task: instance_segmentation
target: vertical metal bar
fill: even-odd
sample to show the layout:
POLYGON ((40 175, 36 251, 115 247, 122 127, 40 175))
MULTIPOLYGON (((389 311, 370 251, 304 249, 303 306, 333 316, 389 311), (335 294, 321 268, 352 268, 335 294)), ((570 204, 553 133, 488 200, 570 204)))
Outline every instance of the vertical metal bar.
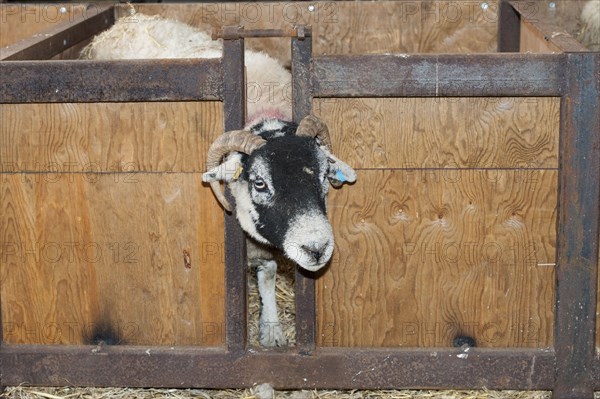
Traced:
POLYGON ((293 107, 293 118, 295 122, 299 122, 303 118, 311 113, 312 109, 312 82, 311 75, 312 47, 312 38, 308 36, 304 38, 292 38, 292 85, 293 107))
MULTIPOLYGON (((296 321, 296 345, 299 352, 305 354, 309 354, 314 351, 316 334, 315 288, 314 274, 303 270, 297 269, 295 277, 296 321)), ((311 63, 312 55, 312 37, 292 38, 292 80, 293 114, 294 121, 298 122, 312 111, 311 63)))
MULTIPOLYGON (((247 312, 246 239, 233 214, 225 213, 225 284, 226 306, 226 343, 228 351, 236 353, 242 353, 246 350, 247 342, 247 312)), ((223 40, 223 89, 224 125, 225 131, 241 129, 244 124, 245 114, 244 39, 223 40)), ((232 197, 227 193, 230 203, 234 203, 232 197)))
POLYGON ((560 154, 557 262, 557 288, 555 325, 556 381, 553 399, 574 399, 593 398, 592 370, 595 353, 595 314, 596 310, 598 254, 598 223, 600 200, 600 163, 600 54, 572 53, 566 55, 564 92, 561 102, 560 154))
POLYGON ((497 48, 498 52, 519 52, 520 48, 520 17, 518 13, 507 0, 502 0, 499 5, 498 30, 498 41, 497 48))

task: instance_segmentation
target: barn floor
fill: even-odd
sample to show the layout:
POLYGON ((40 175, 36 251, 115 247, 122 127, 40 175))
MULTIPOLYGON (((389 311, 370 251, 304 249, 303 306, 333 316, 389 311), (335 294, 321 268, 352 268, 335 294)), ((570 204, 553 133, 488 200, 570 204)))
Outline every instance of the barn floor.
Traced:
MULTIPOLYGON (((155 389, 99 388, 47 388, 7 387, 0 398, 23 399, 156 399, 160 398, 173 399, 278 399, 373 399, 377 398, 384 399, 551 399, 551 391, 465 391, 443 390, 439 391, 427 390, 392 390, 368 391, 364 390, 346 391, 327 390, 309 391, 292 391, 256 392, 256 389, 236 390, 227 390, 171 389, 167 390, 155 389)), ((600 392, 595 392, 595 399, 600 399, 600 392)))
MULTIPOLYGON (((327 391, 323 390, 315 391, 278 391, 272 392, 256 391, 255 389, 218 391, 214 390, 181 390, 173 389, 169 390, 113 388, 40 388, 8 387, 0 397, 4 398, 25 399, 135 399, 151 399, 162 398, 185 399, 198 398, 213 399, 268 399, 273 398, 306 399, 331 399, 335 398, 344 399, 374 398, 391 399, 551 399, 551 393, 544 391, 437 391, 424 390, 420 391, 410 390, 380 391, 327 391)), ((600 398, 600 393, 596 393, 596 398, 600 398)))

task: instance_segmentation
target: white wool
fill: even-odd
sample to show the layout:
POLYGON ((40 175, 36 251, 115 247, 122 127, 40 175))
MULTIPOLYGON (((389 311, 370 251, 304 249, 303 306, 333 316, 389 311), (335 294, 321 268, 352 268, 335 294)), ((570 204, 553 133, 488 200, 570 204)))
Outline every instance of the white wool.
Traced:
POLYGON ((582 44, 592 51, 600 51, 600 0, 590 0, 585 4, 580 17, 580 26, 579 39, 582 44))
POLYGON ((271 118, 282 119, 288 121, 292 121, 291 88, 291 74, 279 62, 265 53, 245 50, 245 62, 247 70, 247 104, 248 124, 252 124, 259 119, 271 118))
POLYGON ((126 59, 188 58, 220 58, 222 50, 222 46, 219 42, 213 41, 208 34, 176 21, 148 15, 137 14, 133 16, 119 19, 112 27, 96 36, 91 44, 84 50, 83 57, 93 59, 105 60, 126 59))
MULTIPOLYGON (((213 41, 208 34, 181 22, 137 13, 135 15, 119 19, 110 29, 96 36, 93 40, 82 52, 81 57, 87 59, 107 60, 128 59, 191 58, 218 58, 222 56, 222 41, 213 41)), ((247 71, 247 119, 251 122, 261 118, 273 117, 291 121, 291 75, 278 61, 266 54, 247 50, 245 54, 247 71)))

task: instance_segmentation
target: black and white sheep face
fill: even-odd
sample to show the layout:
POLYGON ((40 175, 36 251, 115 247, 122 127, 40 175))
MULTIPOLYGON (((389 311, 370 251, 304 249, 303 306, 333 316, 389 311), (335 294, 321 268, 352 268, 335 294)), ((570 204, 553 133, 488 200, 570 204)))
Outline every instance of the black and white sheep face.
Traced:
POLYGON ((226 169, 238 171, 237 176, 230 174, 218 174, 227 182, 236 201, 236 215, 242 228, 253 238, 259 242, 278 248, 289 258, 305 269, 315 271, 323 267, 329 260, 333 252, 334 242, 332 229, 327 217, 326 199, 330 181, 336 185, 344 181, 351 182, 355 180, 355 173, 349 166, 333 156, 313 138, 294 135, 298 125, 288 122, 270 120, 256 125, 251 131, 266 139, 266 144, 248 155, 236 153, 228 157, 226 169))
POLYGON ((333 249, 333 234, 326 216, 326 196, 328 189, 326 175, 329 165, 326 157, 316 144, 314 139, 290 135, 270 139, 267 144, 246 158, 244 168, 245 172, 237 182, 230 185, 236 193, 245 189, 243 195, 236 196, 237 201, 237 214, 239 221, 250 218, 254 227, 254 238, 283 250, 288 257, 306 269, 316 270, 322 267, 330 259, 333 249))

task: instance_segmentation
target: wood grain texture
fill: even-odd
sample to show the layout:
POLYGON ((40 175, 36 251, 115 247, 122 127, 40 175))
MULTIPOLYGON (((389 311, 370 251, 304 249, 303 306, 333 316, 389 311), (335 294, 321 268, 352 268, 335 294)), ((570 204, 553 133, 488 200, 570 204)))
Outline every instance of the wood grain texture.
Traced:
POLYGON ((4 47, 30 37, 63 22, 72 21, 75 16, 80 16, 85 13, 95 11, 86 11, 86 5, 67 3, 57 3, 55 4, 4 4, 0 5, 0 47, 4 47), (64 12, 61 12, 61 8, 64 8, 64 12))
MULTIPOLYGON (((552 36, 548 39, 555 39, 564 37, 568 35, 577 38, 581 27, 579 23, 579 18, 582 10, 587 0, 560 0, 556 1, 544 0, 533 2, 522 2, 522 8, 525 18, 536 22, 540 22, 546 26, 555 26, 554 30, 547 32, 552 36)), ((543 53, 562 52, 560 48, 550 42, 539 33, 530 23, 522 22, 521 27, 521 52, 543 53)))
POLYGON ((223 132, 222 121, 222 105, 218 102, 167 102, 159 103, 0 104, 0 155, 2 171, 57 171, 86 172, 141 171, 158 172, 203 172, 205 168, 205 156, 212 141, 223 132))
POLYGON ((558 98, 395 98, 369 99, 323 99, 314 99, 313 106, 314 112, 325 120, 329 126, 336 154, 356 168, 555 168, 558 164, 558 138, 560 103, 558 98))
POLYGON ((222 132, 222 106, 219 102, 184 103, 0 104, 0 147, 2 200, 0 226, 3 327, 7 341, 17 343, 80 343, 89 338, 96 325, 112 327, 124 342, 135 344, 219 345, 223 343, 224 299, 222 212, 208 187, 201 184, 200 173, 204 171, 205 155, 214 137, 222 132), (191 268, 185 268, 183 250, 190 252, 191 268), (46 332, 47 326, 55 326, 61 334, 46 332))
POLYGON ((461 170, 446 174, 440 171, 398 171, 373 170, 360 171, 356 185, 330 193, 330 213, 336 239, 336 251, 329 269, 317 282, 317 305, 319 340, 320 346, 451 346, 454 338, 460 335, 472 336, 481 347, 543 347, 552 346, 557 188, 557 171, 461 170))
POLYGON ((97 328, 110 328, 122 343, 138 345, 221 345, 224 341, 223 215, 209 188, 203 185, 200 173, 40 174, 1 174, 0 239, 2 251, 0 270, 4 340, 11 343, 75 344, 89 342, 97 328), (184 261, 184 251, 189 252, 189 262, 184 261))
POLYGON ((530 23, 524 20, 521 20, 520 52, 541 53, 557 53, 562 52, 560 48, 556 46, 545 37, 544 34, 537 29, 530 23))
MULTIPOLYGON (((181 4, 177 6, 141 4, 135 6, 138 12, 176 19, 208 31, 215 27, 226 25, 243 25, 247 28, 282 28, 297 24, 311 24, 313 31, 313 51, 314 55, 333 54, 406 53, 431 53, 438 52, 459 53, 496 52, 497 8, 490 3, 489 9, 483 10, 480 2, 421 1, 417 2, 392 1, 360 2, 341 1, 331 2, 322 2, 224 3, 181 4), (314 6, 313 12, 309 10, 309 4, 314 6)), ((248 44, 255 49, 264 51, 290 65, 290 50, 289 39, 249 39, 248 44)), ((129 13, 126 5, 119 10, 121 16, 129 13)))

